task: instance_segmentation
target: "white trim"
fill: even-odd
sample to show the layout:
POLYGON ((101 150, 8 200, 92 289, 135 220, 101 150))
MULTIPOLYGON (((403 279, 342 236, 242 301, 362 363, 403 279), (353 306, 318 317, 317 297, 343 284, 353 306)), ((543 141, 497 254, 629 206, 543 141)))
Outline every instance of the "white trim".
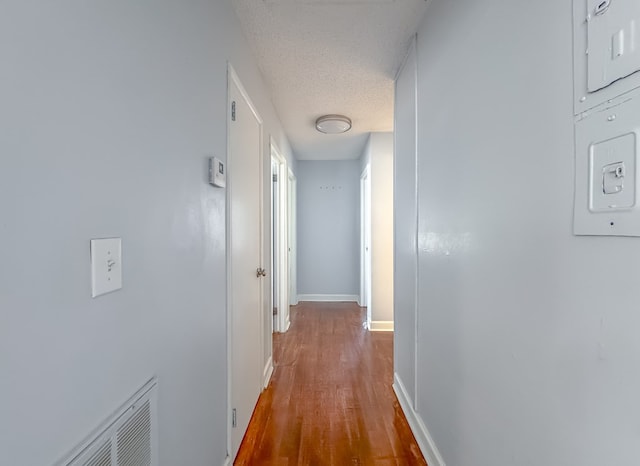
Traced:
POLYGON ((263 388, 267 387, 269 383, 274 370, 272 357, 270 356, 267 361, 264 368, 263 373, 263 388))
POLYGON ((223 466, 232 466, 232 461, 230 456, 227 456, 223 464, 223 466))
MULTIPOLYGON (((248 105, 251 109, 254 115, 258 121, 261 127, 263 126, 263 121, 257 109, 243 85, 239 77, 232 64, 228 61, 228 79, 232 80, 235 84, 248 105)), ((231 117, 231 110, 229 107, 229 117, 231 117)), ((260 143, 262 141, 262 134, 260 143)), ((231 83, 228 81, 228 85, 231 83)))
MULTIPOLYGON (((420 184, 419 175, 418 147, 419 143, 418 118, 417 105, 418 97, 417 86, 418 80, 417 41, 418 35, 414 34, 411 39, 411 44, 405 57, 402 65, 395 77, 396 87, 398 78, 405 70, 409 61, 413 56, 413 93, 414 139, 413 143, 414 183, 415 189, 413 193, 415 208, 413 213, 415 224, 415 240, 412 246, 415 256, 414 283, 414 308, 409 310, 412 314, 414 322, 413 331, 413 357, 414 393, 418 393, 418 378, 419 368, 418 341, 420 322, 418 310, 419 294, 419 250, 418 245, 420 216, 419 215, 419 188, 420 184)), ((397 136, 394 131, 394 152, 397 144, 395 139, 397 136)), ((394 105, 394 113, 397 113, 397 101, 394 105)), ((394 191, 398 181, 394 178, 394 191)), ((411 403, 412 408, 416 408, 415 403, 411 403)), ((396 264, 394 259, 394 278, 396 264)), ((394 166, 394 176, 396 176, 395 165, 394 166)), ((394 165, 397 159, 394 156, 394 165)), ((426 0, 429 4, 431 0, 426 0)), ((394 218, 394 226, 396 221, 394 218)))
POLYGON ((402 382, 397 373, 395 373, 394 378, 393 389, 403 412, 407 420, 413 434, 423 455, 429 466, 446 466, 444 460, 438 450, 433 439, 419 414, 412 408, 413 404, 410 399, 402 382))
POLYGON ((284 326, 281 332, 284 333, 286 333, 289 329, 291 325, 290 315, 288 315, 286 321, 285 320, 284 326))
POLYGON ((388 331, 393 332, 394 330, 394 321, 371 321, 369 324, 369 330, 372 331, 388 331))
POLYGON ((298 294, 298 301, 319 302, 359 302, 359 295, 335 294, 298 294))
MULTIPOLYGON (((418 154, 419 147, 418 114, 418 81, 419 77, 418 68, 418 36, 416 32, 413 38, 413 45, 415 57, 414 82, 414 106, 413 110, 415 114, 414 147, 414 154, 415 171, 414 169, 415 197, 415 242, 413 246, 416 256, 415 268, 414 297, 414 359, 414 394, 418 394, 419 350, 418 343, 419 339, 420 321, 419 313, 420 289, 420 256, 419 252, 420 222, 420 215, 419 211, 420 203, 420 178, 419 174, 420 164, 418 154)), ((412 407, 417 410, 417 402, 415 399, 412 407)), ((432 0, 426 0, 430 4, 432 0)))
MULTIPOLYGON (((271 278, 272 282, 271 290, 274 288, 273 281, 275 280, 278 286, 276 303, 272 298, 272 302, 278 310, 274 331, 284 333, 287 326, 286 322, 289 318, 289 312, 290 300, 289 296, 290 290, 289 280, 290 276, 289 269, 289 220, 290 216, 289 209, 289 170, 286 159, 282 155, 272 136, 270 140, 271 158, 271 174, 274 162, 277 167, 277 199, 273 199, 273 189, 271 189, 271 207, 278 207, 277 215, 276 238, 271 238, 270 245, 272 252, 271 256, 276 265, 275 269, 277 273, 273 274, 274 266, 272 262, 271 278), (273 247, 274 241, 277 245, 277 255, 273 254, 273 247)), ((271 215, 271 235, 274 230, 272 210, 271 215)))
MULTIPOLYGON (((227 423, 226 427, 227 461, 231 461, 232 441, 232 397, 231 393, 233 388, 232 379, 233 375, 232 344, 233 331, 232 322, 232 299, 231 270, 230 266, 231 262, 230 253, 230 216, 229 212, 230 206, 230 198, 227 194, 225 197, 225 251, 226 287, 226 313, 227 361, 227 368, 226 372, 227 380, 227 423)), ((231 90, 233 78, 235 75, 235 70, 232 75, 233 66, 228 62, 227 77, 227 119, 226 123, 227 127, 226 136, 227 142, 226 153, 227 173, 229 169, 231 143, 230 142, 231 129, 230 125, 231 117, 231 90)))
POLYGON ((288 168, 288 194, 289 202, 288 209, 289 213, 288 218, 289 223, 288 227, 289 259, 289 279, 290 287, 289 291, 290 305, 298 305, 297 286, 297 224, 297 180, 290 167, 288 168))
MULTIPOLYGON (((361 173, 360 182, 360 222, 361 226, 360 249, 360 296, 358 300, 359 305, 366 308, 366 324, 369 329, 371 323, 372 309, 372 252, 371 211, 371 172, 370 163, 370 159, 361 173)), ((370 157, 370 136, 365 150, 369 152, 368 156, 370 157)))

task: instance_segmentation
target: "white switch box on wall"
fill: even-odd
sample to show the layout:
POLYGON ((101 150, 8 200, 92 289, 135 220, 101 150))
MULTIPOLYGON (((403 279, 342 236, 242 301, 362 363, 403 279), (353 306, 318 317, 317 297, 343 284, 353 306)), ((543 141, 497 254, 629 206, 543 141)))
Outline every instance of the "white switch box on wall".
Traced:
POLYGON ((609 106, 593 113, 576 122, 576 146, 575 163, 576 169, 574 219, 574 234, 579 235, 601 235, 640 236, 640 204, 638 184, 640 168, 639 152, 640 130, 640 94, 626 100, 612 101, 609 106))
POLYGON ((636 0, 573 0, 574 19, 573 23, 574 33, 574 111, 576 116, 640 87, 640 2, 636 0))
POLYGON ((104 239, 94 239, 90 241, 91 257, 91 272, 92 294, 93 298, 122 288, 122 265, 121 238, 108 238, 104 239))
POLYGON ((589 92, 593 92, 607 86, 617 80, 640 70, 640 3, 636 0, 587 0, 587 6, 586 19, 588 35, 587 41, 588 45, 588 84, 589 92))

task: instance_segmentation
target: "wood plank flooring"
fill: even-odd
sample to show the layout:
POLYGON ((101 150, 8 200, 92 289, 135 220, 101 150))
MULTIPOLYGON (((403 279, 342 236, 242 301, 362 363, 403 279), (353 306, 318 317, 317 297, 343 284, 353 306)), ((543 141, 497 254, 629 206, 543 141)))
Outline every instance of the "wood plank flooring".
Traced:
POLYGON ((353 303, 302 303, 291 308, 291 327, 286 334, 274 334, 274 352, 275 370, 270 385, 261 396, 234 464, 239 465, 315 466, 328 465, 426 465, 391 387, 393 375, 393 333, 369 332, 363 328, 364 310, 353 303))

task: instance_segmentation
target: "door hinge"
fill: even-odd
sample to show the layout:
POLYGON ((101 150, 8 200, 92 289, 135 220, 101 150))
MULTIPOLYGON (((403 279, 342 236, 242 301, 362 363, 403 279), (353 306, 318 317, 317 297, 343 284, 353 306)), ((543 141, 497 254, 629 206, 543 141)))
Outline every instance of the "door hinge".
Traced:
POLYGON ((231 105, 231 117, 232 121, 236 121, 236 103, 234 100, 231 105))
POLYGON ((273 308, 273 316, 276 316, 277 314, 277 308, 273 308))
POLYGON ((277 182, 278 180, 278 176, 277 174, 273 174, 272 177, 273 182, 277 182))
POLYGON ((234 407, 232 410, 232 428, 236 428, 237 426, 237 419, 236 410, 234 407))

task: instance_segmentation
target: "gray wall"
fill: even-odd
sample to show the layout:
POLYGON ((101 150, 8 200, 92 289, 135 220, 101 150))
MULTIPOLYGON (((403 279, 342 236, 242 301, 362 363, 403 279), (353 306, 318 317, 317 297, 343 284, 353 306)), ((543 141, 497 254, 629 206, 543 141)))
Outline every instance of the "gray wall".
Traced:
POLYGON ((403 68, 396 81, 395 99, 394 195, 394 329, 396 337, 394 341, 394 369, 411 399, 415 401, 415 363, 417 292, 417 186, 416 174, 417 170, 416 147, 416 50, 414 42, 403 68))
MULTIPOLYGON (((418 35, 418 63, 419 281, 416 407, 447 464, 458 466, 567 465, 637 464, 640 375, 639 311, 640 239, 572 236, 574 168, 572 89, 572 1, 514 2, 503 0, 433 0, 418 35)), ((412 338, 407 325, 397 328, 396 339, 412 338)), ((411 181, 410 158, 398 183, 411 181)), ((397 346, 397 360, 411 357, 404 346, 397 346)), ((412 312, 410 306, 396 309, 397 316, 412 312)), ((397 256, 408 267, 413 267, 413 259, 397 256)), ((398 109, 410 121, 411 109, 398 109)), ((408 77, 399 83, 400 87, 412 85, 408 77)), ((403 103, 412 90, 402 89, 403 103)), ((410 230, 414 226, 409 218, 402 220, 410 230)))
POLYGON ((345 161, 297 161, 298 209, 298 227, 297 231, 298 245, 298 295, 358 295, 360 279, 360 176, 359 163, 356 159, 345 161))
POLYGON ((285 154, 291 153, 229 2, 175 1, 135 2, 116 0, 108 2, 4 1, 0 18, 0 102, 0 258, 0 462, 17 466, 52 464, 80 441, 151 376, 159 376, 160 457, 162 465, 221 465, 226 455, 227 399, 225 225, 225 191, 206 184, 206 156, 226 158, 227 60, 232 62, 265 122, 265 155, 271 133, 285 154), (123 290, 95 299, 90 299, 89 239, 119 235, 123 240, 123 290))

